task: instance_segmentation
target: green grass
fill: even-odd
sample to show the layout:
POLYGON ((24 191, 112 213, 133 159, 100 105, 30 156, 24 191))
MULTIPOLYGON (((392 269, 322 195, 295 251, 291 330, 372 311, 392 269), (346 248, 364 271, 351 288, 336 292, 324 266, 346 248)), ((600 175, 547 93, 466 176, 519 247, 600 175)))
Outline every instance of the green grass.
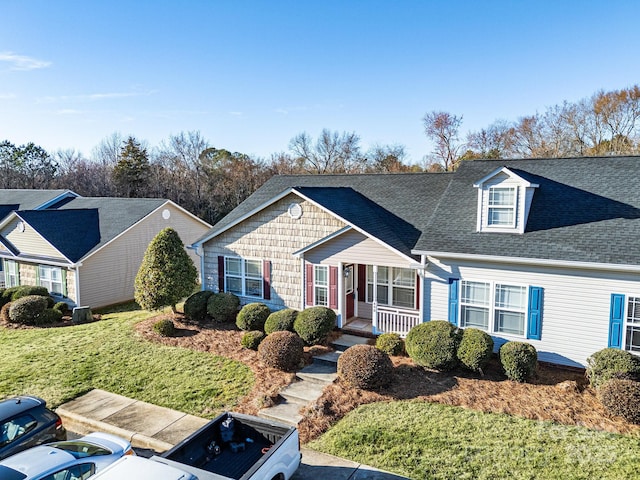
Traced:
POLYGON ((310 443, 308 447, 417 479, 615 479, 638 478, 638 457, 640 453, 640 438, 618 435, 581 428, 523 419, 501 414, 489 414, 419 401, 367 404, 352 412, 316 441, 310 443))
POLYGON ((212 417, 219 411, 232 408, 242 396, 247 394, 254 382, 253 374, 247 366, 239 362, 205 353, 154 344, 138 337, 134 331, 135 323, 150 316, 149 312, 133 309, 130 305, 102 315, 101 321, 88 324, 59 328, 18 330, 0 329, 0 397, 24 393, 42 396, 53 407, 96 388, 200 416, 212 417))

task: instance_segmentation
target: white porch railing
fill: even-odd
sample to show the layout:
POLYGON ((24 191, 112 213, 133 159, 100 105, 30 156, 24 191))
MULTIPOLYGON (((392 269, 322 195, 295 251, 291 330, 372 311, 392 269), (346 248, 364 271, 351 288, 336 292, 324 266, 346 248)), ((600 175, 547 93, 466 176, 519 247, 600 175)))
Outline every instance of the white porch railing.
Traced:
POLYGON ((374 310, 373 320, 374 324, 378 331, 385 333, 395 333, 403 337, 405 337, 411 328, 421 323, 419 310, 402 309, 384 306, 377 306, 374 310))

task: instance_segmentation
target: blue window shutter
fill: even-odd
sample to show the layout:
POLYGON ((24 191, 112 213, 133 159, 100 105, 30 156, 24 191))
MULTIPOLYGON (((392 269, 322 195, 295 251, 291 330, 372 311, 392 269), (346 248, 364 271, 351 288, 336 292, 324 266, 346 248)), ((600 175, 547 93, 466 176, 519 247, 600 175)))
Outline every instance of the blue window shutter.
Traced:
POLYGON ((625 296, 621 294, 612 294, 611 298, 610 317, 608 343, 608 347, 621 349, 622 347, 623 326, 624 318, 625 296))
POLYGON ((541 340, 542 314, 542 303, 543 291, 542 287, 534 287, 529 287, 528 312, 528 324, 527 339, 541 340))
POLYGON ((449 278, 449 305, 448 318, 449 322, 458 327, 458 315, 459 293, 459 279, 449 278))

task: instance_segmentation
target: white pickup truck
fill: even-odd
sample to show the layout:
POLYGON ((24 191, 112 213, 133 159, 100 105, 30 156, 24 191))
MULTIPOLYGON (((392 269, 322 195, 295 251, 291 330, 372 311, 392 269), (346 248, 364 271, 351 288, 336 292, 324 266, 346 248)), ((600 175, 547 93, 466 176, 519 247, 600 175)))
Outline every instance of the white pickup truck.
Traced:
POLYGON ((216 418, 163 454, 146 459, 140 457, 126 458, 119 460, 93 477, 92 480, 121 480, 125 479, 150 480, 289 480, 298 468, 301 458, 298 431, 294 428, 253 416, 226 412, 216 418))

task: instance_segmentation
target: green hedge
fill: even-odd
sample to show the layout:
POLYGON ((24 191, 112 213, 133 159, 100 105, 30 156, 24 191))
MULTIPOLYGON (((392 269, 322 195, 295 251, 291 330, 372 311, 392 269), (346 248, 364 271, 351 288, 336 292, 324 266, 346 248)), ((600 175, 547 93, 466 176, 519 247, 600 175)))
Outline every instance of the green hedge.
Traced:
POLYGON ((502 345, 499 350, 499 354, 500 360, 506 375, 509 379, 519 382, 524 382, 535 374, 537 367, 537 351, 532 345, 524 342, 509 341, 502 345))
POLYGON ((234 322, 238 313, 240 302, 239 298, 235 294, 224 292, 220 292, 209 297, 207 304, 207 312, 213 321, 222 323, 229 322, 234 322))
POLYGON ((447 321, 434 320, 416 325, 409 332, 405 341, 405 347, 408 354, 417 364, 427 368, 446 371, 455 368, 459 362, 456 354, 458 346, 460 342, 461 333, 456 327, 447 321))
POLYGON ((626 378, 640 380, 640 358, 629 352, 613 348, 605 348, 591 355, 587 360, 587 365, 586 374, 592 387, 597 388, 610 379, 615 378, 626 378))
POLYGON ((270 314, 267 319, 264 326, 264 330, 266 334, 270 334, 276 331, 289 331, 294 332, 294 322, 300 312, 290 308, 276 311, 270 314))
POLYGON ((463 367, 475 372, 481 372, 490 360, 493 353, 494 343, 490 335, 485 332, 475 328, 467 328, 463 331, 460 343, 457 350, 457 357, 463 367))
POLYGON ((183 310, 184 308, 184 313, 187 318, 192 321, 201 323, 206 321, 207 317, 207 305, 210 298, 215 292, 204 290, 192 294, 185 300, 183 310))
POLYGON ((256 330, 263 331, 265 323, 271 312, 268 306, 263 303, 249 303, 242 308, 237 315, 236 320, 236 325, 240 330, 247 331, 254 331, 256 330))
POLYGON ((294 322, 294 330, 302 339, 308 345, 317 345, 325 342, 329 334, 336 325, 336 315, 334 311, 326 307, 318 306, 314 306, 306 309, 299 313, 294 322))

